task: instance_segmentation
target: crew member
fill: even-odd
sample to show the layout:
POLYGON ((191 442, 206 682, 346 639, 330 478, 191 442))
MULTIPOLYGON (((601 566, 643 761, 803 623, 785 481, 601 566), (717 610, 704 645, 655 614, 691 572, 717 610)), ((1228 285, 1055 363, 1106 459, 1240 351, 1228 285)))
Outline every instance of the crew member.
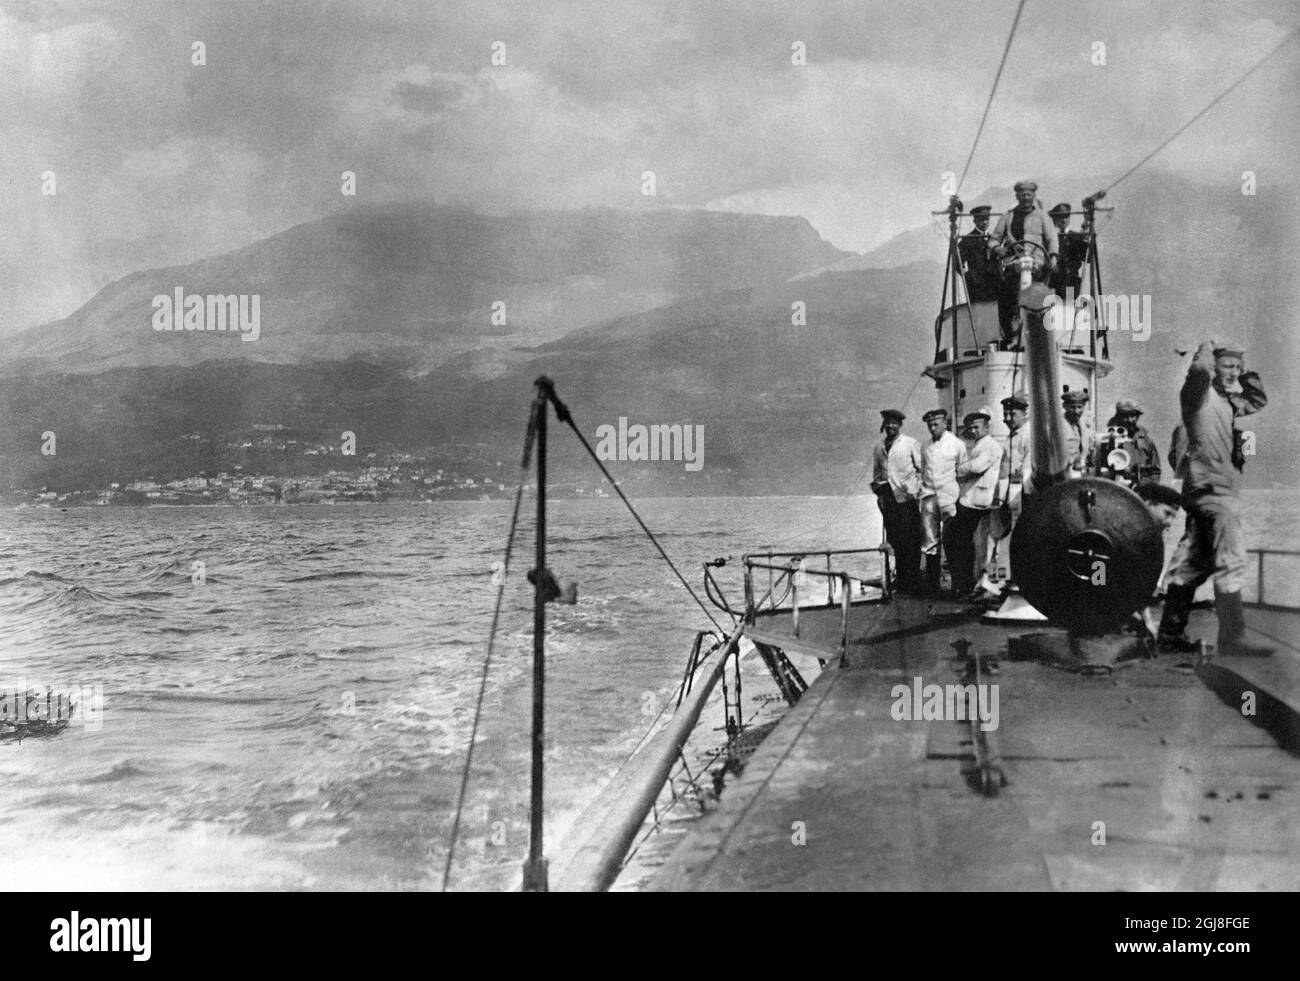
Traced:
MULTIPOLYGON (((989 509, 975 527, 972 550, 976 574, 980 577, 975 589, 976 593, 988 586, 990 596, 995 591, 987 581, 987 576, 979 574, 988 569, 992 542, 991 529, 992 519, 998 513, 996 506, 989 509)), ((964 416, 960 435, 969 459, 981 436, 975 422, 975 417, 973 413, 964 416)), ((959 491, 959 505, 962 498, 959 491)), ((951 558, 949 558, 949 566, 951 571, 951 558)))
POLYGON ((1168 485, 1152 482, 1139 485, 1136 490, 1140 498, 1147 503, 1149 511, 1163 532, 1168 531, 1181 508, 1181 496, 1178 490, 1168 485))
POLYGON ((921 518, 919 509, 922 461, 920 446, 916 440, 900 431, 906 416, 899 409, 881 410, 883 438, 874 447, 872 488, 876 495, 884 526, 885 540, 893 550, 898 588, 904 592, 919 592, 921 585, 921 518))
POLYGON ((1080 291, 1082 266, 1088 255, 1088 241, 1083 233, 1068 229, 1072 209, 1068 203, 1058 203, 1048 213, 1057 231, 1060 253, 1060 259, 1057 270, 1051 279, 1050 284, 1061 299, 1077 298, 1080 291), (1072 291, 1068 297, 1066 291, 1072 291))
POLYGON ((967 459, 957 463, 956 472, 960 490, 955 516, 944 530, 944 545, 948 557, 953 593, 959 599, 982 599, 975 589, 977 576, 983 567, 985 556, 977 552, 976 538, 979 527, 993 506, 996 494, 1002 447, 989 433, 991 417, 988 408, 982 408, 965 416, 965 424, 971 427, 975 442, 967 459))
POLYGON ((1030 441, 1028 422, 1028 396, 1021 391, 1001 400, 1003 419, 1009 434, 1000 460, 998 485, 994 501, 995 512, 989 516, 990 537, 994 539, 994 546, 985 575, 985 588, 991 592, 999 591, 999 580, 1011 581, 1009 538, 1021 514, 1023 503, 1023 491, 1028 481, 1031 468, 1030 441))
POLYGON ((940 543, 943 539, 944 525, 955 516, 959 491, 956 473, 957 466, 966 460, 966 450, 961 441, 948 430, 949 414, 945 408, 929 410, 923 416, 931 438, 922 444, 922 482, 920 510, 923 529, 923 549, 925 560, 926 591, 931 594, 939 592, 941 570, 940 543))
POLYGON ((1244 348, 1226 342, 1207 341, 1196 352, 1180 394, 1181 411, 1187 446, 1177 474, 1183 479, 1182 502, 1186 512, 1185 531, 1175 553, 1167 579, 1166 603, 1159 629, 1159 650, 1182 652, 1195 647, 1184 632, 1195 591, 1212 574, 1218 623, 1217 645, 1220 655, 1270 655, 1273 649, 1246 641, 1241 596, 1245 565, 1239 509, 1239 475, 1244 462, 1233 420, 1261 409, 1268 402, 1257 373, 1244 371, 1244 348))
POLYGON ((970 209, 975 228, 961 237, 958 243, 959 252, 962 260, 968 296, 972 302, 989 302, 999 299, 999 279, 998 264, 990 254, 988 245, 989 237, 988 230, 991 208, 988 204, 970 209))
POLYGON ((1084 413, 1091 398, 1086 390, 1064 391, 1062 398, 1066 444, 1071 477, 1079 477, 1092 472, 1095 444, 1095 433, 1091 422, 1084 413))
MULTIPOLYGON (((1181 494, 1174 487, 1154 482, 1139 483, 1135 489, 1139 497, 1146 503, 1149 512, 1161 529, 1163 535, 1168 531, 1181 509, 1181 494)), ((1141 609, 1134 614, 1132 620, 1141 633, 1156 640, 1158 633, 1158 613, 1154 607, 1158 604, 1160 597, 1156 595, 1141 609)), ((1157 594, 1165 581, 1166 569, 1162 563, 1162 571, 1157 583, 1157 594)))
POLYGON ((1175 475, 1180 471, 1183 460, 1187 452, 1187 441, 1186 432, 1183 422, 1178 422, 1172 432, 1169 452, 1167 458, 1171 468, 1175 475))
MULTIPOLYGON (((1023 180, 1015 184, 1017 206, 1001 216, 990 237, 990 249, 999 260, 1009 259, 1018 253, 1030 257, 1033 263, 1032 277, 1036 280, 1050 279, 1058 263, 1059 247, 1056 227, 1036 203, 1037 184, 1030 180, 1023 180)), ((1002 281, 999 293, 999 316, 1004 343, 1012 343, 1017 332, 1020 270, 1015 262, 1007 262, 1002 269, 1002 281)))
POLYGON ((1129 447, 1132 461, 1129 472, 1135 485, 1147 482, 1160 483, 1162 470, 1158 448, 1148 432, 1138 421, 1144 410, 1135 400, 1123 399, 1116 402, 1114 415, 1108 423, 1108 427, 1123 428, 1131 440, 1129 447))

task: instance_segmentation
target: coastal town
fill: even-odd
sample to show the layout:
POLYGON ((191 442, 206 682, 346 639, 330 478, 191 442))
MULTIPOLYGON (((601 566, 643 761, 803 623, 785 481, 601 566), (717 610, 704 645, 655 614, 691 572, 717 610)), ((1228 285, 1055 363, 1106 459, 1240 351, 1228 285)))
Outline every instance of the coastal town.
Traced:
MULTIPOLYGON (((496 459, 486 444, 464 443, 438 450, 407 452, 385 447, 364 453, 347 453, 345 447, 299 438, 292 429, 279 423, 257 424, 247 436, 221 442, 214 455, 209 440, 198 434, 185 434, 178 439, 191 458, 220 461, 216 466, 187 468, 176 462, 148 467, 144 473, 126 473, 95 486, 68 486, 67 480, 22 486, 11 484, 0 489, 0 504, 20 509, 125 506, 329 504, 394 501, 420 502, 504 500, 513 494, 518 475, 513 463, 496 459)), ((587 476, 585 481, 553 482, 549 489, 558 496, 603 498, 613 494, 604 478, 587 476)), ((625 479, 635 484, 653 476, 648 469, 626 473, 625 479)))

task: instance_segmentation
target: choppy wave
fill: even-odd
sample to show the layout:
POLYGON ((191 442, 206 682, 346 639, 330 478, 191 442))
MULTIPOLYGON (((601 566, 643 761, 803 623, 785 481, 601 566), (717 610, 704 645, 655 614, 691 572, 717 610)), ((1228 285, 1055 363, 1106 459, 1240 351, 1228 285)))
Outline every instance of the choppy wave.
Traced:
MULTIPOLYGON (((53 877, 70 888, 92 884, 96 862, 135 888, 427 888, 441 861, 463 767, 496 593, 489 571, 502 554, 507 523, 501 505, 445 505, 251 509, 104 509, 5 513, 0 566, 0 679, 73 687, 79 708, 67 728, 49 739, 0 744, 7 794, 0 801, 0 846, 7 856, 41 854, 53 877), (204 562, 204 583, 192 579, 194 561, 204 562)), ((579 604, 548 607, 548 803, 558 827, 585 802, 644 732, 640 695, 670 689, 678 679, 694 630, 708 624, 616 501, 555 502, 550 564, 562 580, 579 582, 579 604)), ((531 554, 515 553, 483 704, 463 823, 467 842, 484 841, 498 820, 506 825, 506 848, 464 848, 456 873, 460 882, 499 888, 515 876, 525 847, 532 671, 531 554)), ((764 546, 806 548, 798 532, 826 524, 826 499, 739 499, 637 502, 640 510, 693 585, 702 560, 764 546)), ((825 535, 839 548, 873 545, 880 525, 873 500, 852 499, 825 535)), ((1284 492, 1247 521, 1248 539, 1299 548, 1284 492)), ((740 569, 732 562, 718 576, 734 606, 740 600, 740 569)))

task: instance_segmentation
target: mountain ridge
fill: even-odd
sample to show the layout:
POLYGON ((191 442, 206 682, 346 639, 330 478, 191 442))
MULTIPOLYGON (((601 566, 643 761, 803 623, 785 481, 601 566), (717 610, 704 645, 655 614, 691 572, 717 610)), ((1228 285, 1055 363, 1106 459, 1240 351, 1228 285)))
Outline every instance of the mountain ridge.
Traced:
MULTIPOLYGON (((331 282, 353 307, 378 293, 394 315, 344 332, 352 345, 331 345, 328 332, 309 332, 251 384, 242 380, 257 362, 236 339, 234 348, 195 344, 180 363, 116 363, 110 358, 48 359, 44 369, 7 351, 9 380, 0 389, 0 461, 12 481, 29 483, 53 468, 37 454, 40 432, 56 430, 67 480, 76 481, 76 465, 113 470, 112 454, 145 471, 186 433, 223 446, 256 422, 280 421, 326 442, 348 428, 394 450, 474 444, 505 459, 515 454, 533 377, 549 373, 588 431, 623 416, 665 424, 695 421, 708 427, 708 465, 728 474, 724 489, 843 490, 846 461, 866 461, 880 407, 907 403, 910 428, 939 395, 919 374, 932 357, 944 242, 908 261, 859 269, 827 269, 856 258, 826 244, 805 220, 693 212, 656 212, 657 219, 606 210, 532 219, 452 216, 434 232, 420 226, 421 214, 371 211, 345 234, 348 278, 331 282), (513 270, 520 282, 506 296, 522 296, 530 283, 564 284, 550 299, 561 305, 580 290, 612 293, 550 330, 546 310, 495 330, 487 321, 489 290, 471 275, 433 288, 419 279, 440 258, 452 271, 513 270), (349 393, 334 400, 317 389, 334 385, 349 393), (432 357, 423 348, 429 337, 440 345, 432 357), (510 239, 489 243, 488 228, 510 239), (350 250, 363 241, 364 262, 350 250)), ((1101 231, 1107 287, 1154 297, 1152 333, 1145 341, 1117 332, 1109 339, 1116 370, 1097 393, 1102 414, 1116 397, 1138 397, 1148 406, 1144 421, 1163 448, 1177 415, 1177 391, 1187 364, 1176 352, 1207 336, 1232 333, 1249 344, 1248 364, 1262 366, 1274 404, 1254 423, 1261 455, 1247 467, 1248 484, 1295 479, 1287 422, 1297 402, 1296 382, 1272 366, 1295 364, 1296 340, 1287 325, 1300 297, 1289 266, 1296 246, 1295 199, 1271 190, 1258 197, 1171 180, 1135 182, 1101 231)), ((272 286, 288 270, 308 284, 329 278, 338 269, 335 227, 306 222, 274 237, 278 263, 259 271, 272 286)), ((83 307, 82 322, 110 341, 120 336, 123 297, 135 303, 157 284, 148 271, 127 276, 96 294, 111 310, 83 307)), ((681 490, 684 475, 655 472, 647 484, 681 490)), ((258 260, 257 243, 231 256, 258 260)), ((151 340, 160 336, 142 324, 132 330, 151 340)))

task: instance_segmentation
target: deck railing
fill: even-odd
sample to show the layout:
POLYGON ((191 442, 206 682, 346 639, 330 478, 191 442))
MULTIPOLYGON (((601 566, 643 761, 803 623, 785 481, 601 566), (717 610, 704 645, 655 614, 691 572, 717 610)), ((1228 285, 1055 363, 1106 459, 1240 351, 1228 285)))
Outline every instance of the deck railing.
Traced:
POLYGON ((1300 551, 1259 548, 1247 549, 1247 554, 1255 557, 1254 589, 1248 579, 1247 588, 1243 590, 1243 601, 1248 605, 1268 610, 1289 611, 1300 611, 1300 551), (1272 594, 1266 593, 1266 584, 1272 594), (1266 569, 1270 570, 1266 577, 1266 569))
POLYGON ((870 548, 792 552, 768 552, 743 555, 744 575, 745 623, 754 624, 757 613, 782 611, 786 598, 790 598, 791 631, 794 638, 799 638, 800 609, 802 605, 840 606, 841 633, 843 639, 841 653, 847 644, 848 620, 854 585, 858 585, 860 595, 868 602, 887 601, 892 594, 891 553, 882 547, 870 548), (861 556, 878 553, 881 557, 880 575, 871 577, 855 576, 841 569, 832 568, 832 557, 861 556), (813 604, 800 603, 801 576, 814 576, 826 581, 825 602, 813 604), (809 568, 807 562, 809 558, 825 560, 825 568, 809 568), (760 598, 755 598, 765 571, 768 589, 760 598), (877 592, 867 593, 869 587, 877 592))

